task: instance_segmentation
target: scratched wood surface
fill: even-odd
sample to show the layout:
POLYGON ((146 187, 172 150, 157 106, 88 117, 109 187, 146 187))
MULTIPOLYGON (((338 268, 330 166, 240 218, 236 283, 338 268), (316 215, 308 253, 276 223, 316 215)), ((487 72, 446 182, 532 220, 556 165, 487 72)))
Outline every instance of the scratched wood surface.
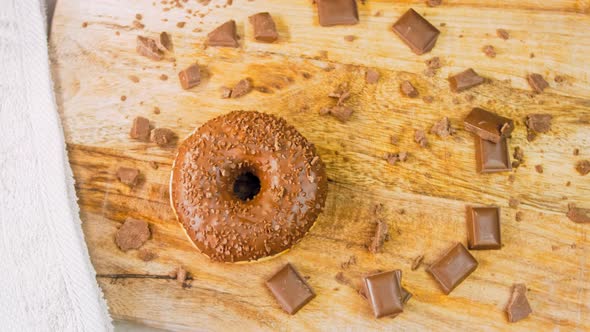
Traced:
POLYGON ((454 330, 475 326, 483 330, 504 330, 509 327, 503 311, 514 282, 526 282, 534 314, 509 328, 519 330, 590 330, 589 225, 574 224, 564 216, 569 202, 590 208, 590 176, 581 177, 574 169, 576 161, 590 158, 590 1, 445 1, 441 7, 427 8, 422 1, 369 1, 359 6, 361 23, 355 26, 320 28, 312 1, 297 0, 239 1, 224 7, 225 1, 213 1, 205 6, 191 0, 182 8, 163 10, 170 5, 150 1, 114 0, 93 1, 59 0, 53 23, 50 48, 56 93, 75 177, 85 235, 93 262, 113 316, 165 328, 183 330, 333 330, 405 329, 454 330), (312 232, 286 255, 261 263, 238 265, 212 263, 193 249, 169 207, 168 179, 175 150, 128 139, 131 120, 140 114, 184 137, 207 120, 235 109, 258 110, 283 116, 317 146, 330 180, 327 206, 312 232), (424 254, 426 266, 455 241, 466 242, 465 206, 471 204, 501 206, 503 250, 472 252, 480 264, 477 270, 449 296, 444 296, 423 266, 411 272, 412 258, 424 254), (475 172, 473 137, 462 129, 461 121, 473 106, 481 106, 514 119, 517 125, 509 146, 525 150, 525 164, 509 173, 480 175, 475 172), (415 295, 396 319, 374 319, 367 303, 355 291, 361 274, 370 270, 402 268, 404 285, 415 295), (262 282, 286 262, 295 264, 319 296, 293 317, 283 313, 262 282), (390 30, 391 23, 411 6, 442 30, 436 46, 430 54, 416 57, 390 30), (139 259, 137 251, 120 252, 114 243, 114 233, 127 216, 149 221, 153 237, 143 246, 158 255, 149 263, 139 259), (154 62, 135 54, 136 35, 156 36, 162 30, 173 34, 176 64, 168 60, 154 62), (319 109, 334 102, 326 95, 343 82, 350 85, 351 97, 347 104, 356 110, 348 123, 318 115, 319 109), (206 33, 227 19, 236 19, 241 40, 238 49, 203 48, 206 33), (276 44, 255 43, 246 16, 268 10, 276 20, 281 37, 276 44), (383 216, 393 233, 382 254, 372 255, 364 248, 374 229, 373 206, 384 203, 383 216), (446 76, 470 67, 490 79, 489 83, 462 94, 450 94, 446 76), (458 131, 456 137, 444 139, 428 134, 429 148, 420 148, 413 140, 414 129, 427 129, 442 116, 448 116, 458 131), (552 130, 528 143, 523 118, 534 111, 554 115, 552 130), (186 92, 178 87, 177 71, 196 61, 206 68, 207 76, 199 87, 186 92), (239 99, 220 99, 220 89, 247 77, 267 92, 255 91, 239 99), (132 190, 114 179, 118 166, 139 167, 143 182, 132 190), (552 86, 541 95, 532 95, 523 77, 530 72, 542 73, 552 86), (432 103, 400 97, 399 82, 409 78, 423 96, 435 97, 432 103), (193 276, 186 288, 164 277, 180 264, 193 276), (444 65, 434 78, 423 76, 424 60, 439 55, 444 65), (392 166, 382 159, 387 152, 409 151, 409 161, 392 166), (382 77, 376 86, 365 84, 364 73, 367 67, 378 69, 382 77), (497 58, 487 58, 480 49, 488 43, 497 49, 497 58), (509 30, 509 41, 496 37, 497 27, 509 30), (359 263, 344 270, 340 265, 354 255, 359 263), (143 30, 132 25, 136 13, 142 14, 143 30), (522 201, 517 209, 507 206, 511 196, 522 201), (339 272, 352 283, 340 284, 334 277, 339 272), (358 37, 352 42, 343 40, 346 34, 358 37), (566 78, 563 83, 554 82, 556 74, 566 78), (400 139, 397 145, 390 144, 392 134, 400 139), (543 165, 543 174, 536 173, 534 165, 543 165), (186 13, 188 9, 202 13, 203 17, 186 13), (150 160, 159 164, 157 171, 149 166, 150 160), (523 214, 520 222, 515 220, 516 212, 523 214), (579 147, 579 157, 571 152, 579 147))

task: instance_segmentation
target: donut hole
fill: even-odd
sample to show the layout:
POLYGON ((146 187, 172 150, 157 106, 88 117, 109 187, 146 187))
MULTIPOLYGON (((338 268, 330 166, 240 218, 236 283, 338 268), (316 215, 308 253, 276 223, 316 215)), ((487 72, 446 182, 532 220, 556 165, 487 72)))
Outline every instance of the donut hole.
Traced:
POLYGON ((243 201, 248 201, 254 198, 260 191, 261 187, 261 183, 259 178, 253 173, 248 171, 238 175, 233 185, 233 192, 236 197, 243 201))

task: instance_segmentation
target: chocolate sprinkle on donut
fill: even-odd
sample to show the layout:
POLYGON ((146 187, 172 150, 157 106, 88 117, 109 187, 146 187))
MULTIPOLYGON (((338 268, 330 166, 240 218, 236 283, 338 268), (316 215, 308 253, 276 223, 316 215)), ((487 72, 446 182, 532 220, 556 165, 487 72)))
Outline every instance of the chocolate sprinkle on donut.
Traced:
POLYGON ((313 145, 283 119, 272 115, 257 112, 235 111, 208 121, 189 136, 180 146, 173 167, 171 179, 171 201, 179 220, 198 249, 212 260, 226 262, 251 261, 278 254, 288 249, 300 240, 311 228, 324 205, 327 193, 327 179, 324 164, 317 154, 313 145))

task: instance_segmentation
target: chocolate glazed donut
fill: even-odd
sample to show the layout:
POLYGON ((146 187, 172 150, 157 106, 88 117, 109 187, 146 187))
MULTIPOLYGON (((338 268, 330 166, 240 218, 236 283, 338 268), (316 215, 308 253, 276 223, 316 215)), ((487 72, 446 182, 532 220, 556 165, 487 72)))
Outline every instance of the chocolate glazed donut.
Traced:
POLYGON ((227 262, 252 261, 284 252, 300 240, 310 229, 324 206, 327 193, 327 178, 324 165, 313 146, 292 126, 288 125, 284 119, 258 112, 235 111, 208 121, 189 136, 180 146, 172 169, 171 180, 171 203, 178 219, 197 248, 212 260, 227 262))

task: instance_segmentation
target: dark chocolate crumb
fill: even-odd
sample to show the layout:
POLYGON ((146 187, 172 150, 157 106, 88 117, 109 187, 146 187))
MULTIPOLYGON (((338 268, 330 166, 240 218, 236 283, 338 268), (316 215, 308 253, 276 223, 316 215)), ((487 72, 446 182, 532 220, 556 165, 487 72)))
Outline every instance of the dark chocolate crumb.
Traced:
POLYGON ((139 77, 138 77, 135 75, 129 75, 128 78, 134 83, 139 83, 140 81, 139 77))
POLYGON ((396 153, 387 153, 385 157, 385 158, 390 165, 395 165, 398 161, 400 162, 404 162, 407 160, 408 154, 407 152, 400 152, 396 153))
POLYGON ((540 93, 550 85, 547 82, 541 75, 536 73, 528 74, 526 78, 528 83, 535 93, 540 93))
POLYGON ((535 56, 535 54, 531 52, 529 56, 530 58, 534 58, 535 56))
POLYGON ((138 257, 142 260, 148 262, 146 261, 150 261, 156 258, 157 258, 157 256, 153 251, 146 249, 140 249, 138 252, 138 257))
POLYGON ((491 58, 495 58, 496 54, 494 47, 491 45, 485 45, 482 49, 485 55, 491 58))
POLYGON ((576 148, 573 150, 573 155, 576 156, 580 155, 579 154, 579 150, 580 149, 576 148))
POLYGON ((543 166, 541 165, 535 165, 535 169, 538 173, 542 174, 544 170, 543 171, 543 166))
POLYGON ((554 78, 554 81, 557 83, 563 83, 565 81, 565 77, 564 77, 560 75, 556 75, 554 78))
POLYGON ((409 81, 405 80, 400 85, 400 89, 402 94, 407 97, 414 98, 418 97, 419 93, 418 92, 413 85, 409 81))
POLYGON ((161 74, 159 78, 160 78, 160 80, 164 81, 168 79, 168 76, 165 74, 161 74))
POLYGON ((118 247, 123 251, 127 251, 131 249, 137 249, 143 245, 149 238, 151 234, 148 223, 144 221, 131 218, 127 218, 121 227, 117 231, 115 237, 115 241, 118 247))
POLYGON ((309 79, 313 76, 309 73, 307 72, 303 72, 301 73, 303 77, 303 78, 308 79, 309 79))
POLYGON ((122 95, 120 98, 121 101, 124 101, 128 98, 124 95, 122 95))
POLYGON ((86 28, 88 26, 88 22, 83 22, 82 24, 82 28, 86 28))
POLYGON ((553 117, 549 114, 528 114, 525 123, 528 129, 532 130, 536 133, 545 133, 551 130, 551 122, 553 117))
POLYGON ((576 171, 582 176, 584 176, 590 173, 590 161, 588 160, 580 160, 576 165, 576 171))
POLYGON ((456 131, 451 125, 450 121, 447 117, 443 117, 433 125, 430 131, 431 134, 435 134, 440 137, 445 137, 449 136, 454 135, 456 131))
POLYGON ((433 102, 434 101, 434 97, 430 96, 425 96, 422 98, 425 103, 429 104, 433 102))
POLYGON ((353 35, 346 35, 345 37, 344 35, 344 40, 349 42, 353 42, 357 37, 353 35))
POLYGON ((517 211, 515 215, 515 221, 519 222, 522 221, 523 217, 523 213, 521 211, 517 211))
POLYGON ((186 22, 184 22, 180 21, 182 22, 177 22, 176 26, 179 28, 184 28, 184 27, 186 24, 186 22))
POLYGON ((376 224, 375 233, 368 247, 369 251, 374 254, 381 252, 385 241, 388 239, 389 235, 388 226, 386 222, 382 220, 378 220, 376 224))
POLYGON ((159 107, 155 106, 153 110, 153 113, 156 114, 160 114, 161 111, 159 107))
POLYGON ((377 83, 380 77, 380 76, 379 72, 374 69, 368 68, 365 75, 365 79, 368 84, 373 84, 377 83))
POLYGON ((507 30, 503 29, 497 29, 496 32, 497 36, 502 39, 506 40, 510 38, 509 33, 507 30))
POLYGON ((137 13, 135 16, 136 19, 138 20, 142 20, 142 18, 143 18, 141 14, 137 13))

